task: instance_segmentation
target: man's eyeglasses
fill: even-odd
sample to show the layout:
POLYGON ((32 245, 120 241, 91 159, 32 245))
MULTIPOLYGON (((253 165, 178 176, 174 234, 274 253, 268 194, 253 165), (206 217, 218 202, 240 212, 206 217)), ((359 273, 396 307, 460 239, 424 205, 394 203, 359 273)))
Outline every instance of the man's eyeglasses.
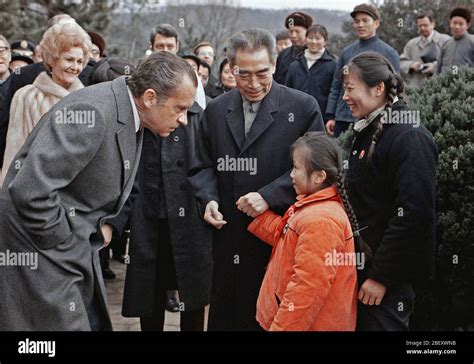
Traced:
POLYGON ((198 52, 198 55, 201 56, 207 56, 214 57, 214 53, 210 51, 202 51, 198 52))
POLYGON ((0 47, 0 55, 5 55, 10 49, 9 47, 0 47))

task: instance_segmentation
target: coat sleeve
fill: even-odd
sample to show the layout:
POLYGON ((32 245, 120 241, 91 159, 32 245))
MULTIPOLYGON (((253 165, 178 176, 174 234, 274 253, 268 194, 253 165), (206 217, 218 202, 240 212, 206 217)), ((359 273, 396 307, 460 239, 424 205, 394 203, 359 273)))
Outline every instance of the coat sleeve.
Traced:
POLYGON ((0 166, 2 169, 5 147, 6 149, 6 144, 7 132, 9 124, 10 116, 10 110, 12 102, 13 97, 18 90, 23 87, 33 82, 34 79, 29 82, 25 79, 24 74, 20 73, 13 72, 5 83, 2 88, 3 99, 3 103, 0 110, 0 166))
POLYGON ((334 250, 340 251, 344 243, 343 235, 335 222, 327 218, 320 217, 314 218, 305 222, 304 227, 299 236, 295 251, 295 258, 293 268, 293 274, 280 303, 279 308, 269 331, 307 331, 312 323, 316 320, 319 312, 331 290, 337 271, 337 265, 326 264, 326 255, 334 250))
POLYGON ((416 61, 413 58, 412 53, 411 51, 413 46, 411 41, 409 41, 405 46, 402 54, 400 57, 400 68, 401 74, 404 78, 409 77, 409 73, 411 65, 416 61))
MULTIPOLYGON (((14 96, 11 104, 10 113, 10 119, 8 126, 4 153, 2 175, 0 183, 2 183, 15 156, 24 143, 31 132, 34 124, 40 120, 41 116, 41 110, 44 105, 38 105, 36 97, 38 93, 37 88, 32 85, 28 85, 18 91, 14 96)), ((43 100, 45 104, 47 102, 43 100)))
POLYGON ((267 210, 267 211, 255 218, 249 226, 247 230, 251 233, 256 236, 261 240, 272 246, 275 246, 279 238, 280 234, 279 227, 282 217, 276 214, 272 210, 267 210))
POLYGON ((285 86, 292 88, 294 88, 294 78, 296 70, 296 68, 293 63, 291 63, 289 68, 285 82, 285 86))
POLYGON ((331 87, 326 108, 326 115, 328 120, 334 118, 336 113, 337 105, 340 95, 342 91, 342 81, 340 77, 341 70, 345 63, 344 55, 342 55, 337 62, 331 85, 331 87))
POLYGON ((394 68, 395 72, 398 74, 400 74, 400 57, 398 53, 395 49, 391 48, 387 58, 391 63, 394 68))
POLYGON ((418 130, 411 130, 398 136, 390 150, 389 162, 391 179, 394 181, 392 189, 395 196, 392 208, 392 216, 385 231, 381 242, 375 254, 372 264, 367 273, 369 277, 383 284, 388 285, 397 282, 411 281, 415 278, 425 277, 429 276, 434 254, 435 207, 436 193, 437 149, 431 136, 418 130))
POLYGON ((213 200, 219 203, 218 187, 215 163, 216 158, 214 158, 212 148, 211 141, 209 120, 207 116, 209 109, 208 107, 203 114, 199 130, 199 136, 196 145, 197 152, 191 162, 191 167, 187 175, 189 181, 194 191, 201 212, 201 216, 203 216, 207 203, 213 200))
POLYGON ((442 69, 446 51, 447 51, 447 42, 445 42, 441 48, 441 50, 437 60, 437 65, 436 74, 441 74, 442 69))
MULTIPOLYGON (((278 213, 283 214, 291 204, 293 204, 296 198, 296 194, 294 190, 290 176, 291 169, 273 181, 257 191, 265 200, 269 205, 271 209, 278 213)), ((306 105, 310 105, 309 108, 307 128, 301 132, 301 136, 310 131, 321 131, 326 132, 325 129, 324 124, 319 106, 316 100, 311 96, 307 96, 307 101, 306 105)))
POLYGON ((58 244, 68 239, 72 234, 67 217, 69 212, 64 208, 59 191, 70 183, 94 157, 104 140, 106 127, 104 119, 99 110, 93 109, 90 105, 78 104, 68 105, 68 111, 80 111, 89 110, 95 114, 95 127, 90 127, 85 124, 61 124, 55 122, 55 107, 41 119, 38 131, 18 172, 9 185, 4 187, 8 188, 13 204, 21 219, 23 225, 32 236, 37 244, 58 244))

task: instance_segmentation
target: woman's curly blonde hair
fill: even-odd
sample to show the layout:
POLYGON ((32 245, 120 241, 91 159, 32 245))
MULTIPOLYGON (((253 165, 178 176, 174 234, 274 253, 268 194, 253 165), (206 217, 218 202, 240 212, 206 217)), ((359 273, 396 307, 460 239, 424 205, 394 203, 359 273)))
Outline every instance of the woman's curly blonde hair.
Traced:
POLYGON ((61 53, 67 51, 73 47, 81 47, 84 53, 83 62, 84 67, 89 58, 92 45, 90 37, 81 26, 74 22, 67 22, 65 23, 59 23, 49 28, 44 34, 40 44, 41 52, 44 64, 49 71, 59 58, 61 53))

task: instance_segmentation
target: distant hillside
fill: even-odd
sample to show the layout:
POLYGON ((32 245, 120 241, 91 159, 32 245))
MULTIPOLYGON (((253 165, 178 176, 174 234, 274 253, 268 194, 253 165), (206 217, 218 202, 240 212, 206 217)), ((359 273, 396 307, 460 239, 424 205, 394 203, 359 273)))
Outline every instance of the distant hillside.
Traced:
MULTIPOLYGON (((292 10, 275 10, 257 9, 243 8, 242 11, 243 14, 242 19, 243 24, 247 27, 254 27, 256 26, 270 30, 271 32, 275 34, 279 31, 285 29, 284 22, 287 16, 292 10)), ((328 29, 328 32, 342 34, 342 23, 346 20, 351 18, 348 12, 332 10, 316 9, 297 9, 310 15, 311 15, 316 23, 323 25, 328 29)))
MULTIPOLYGON (((112 23, 105 35, 108 43, 109 54, 126 58, 135 61, 142 56, 149 44, 149 34, 153 27, 160 22, 167 22, 177 27, 180 38, 184 41, 187 35, 186 30, 189 25, 179 28, 178 21, 181 15, 176 13, 176 9, 172 9, 165 6, 160 6, 152 9, 134 9, 135 14, 121 10, 115 12, 112 18, 112 23)), ((238 29, 245 29, 253 27, 266 28, 274 34, 285 29, 284 23, 286 16, 294 9, 282 10, 275 10, 244 8, 240 8, 238 29)), ((342 34, 342 23, 350 17, 348 12, 334 10, 298 9, 311 15, 316 22, 325 26, 330 33, 342 34)), ((185 15, 202 27, 212 29, 218 22, 222 28, 223 20, 218 21, 210 19, 213 15, 207 16, 207 8, 200 5, 187 5, 185 15)), ((192 49, 192 44, 182 44, 183 48, 192 49)), ((222 29, 226 36, 230 36, 232 32, 222 29)), ((194 43, 189 41, 183 43, 194 43)))

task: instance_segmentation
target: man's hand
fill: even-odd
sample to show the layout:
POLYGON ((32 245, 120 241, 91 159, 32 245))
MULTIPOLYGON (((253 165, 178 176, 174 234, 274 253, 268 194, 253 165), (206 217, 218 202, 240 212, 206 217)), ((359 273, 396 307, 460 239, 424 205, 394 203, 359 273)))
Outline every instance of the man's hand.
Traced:
POLYGON ((326 130, 329 135, 334 135, 334 131, 336 123, 337 122, 333 119, 331 119, 326 122, 326 130))
POLYGON ((104 247, 107 247, 110 243, 112 239, 113 231, 113 227, 109 224, 105 224, 101 227, 101 231, 104 238, 104 247))
POLYGON ((384 285, 374 280, 369 278, 363 283, 359 291, 358 298, 363 304, 368 305, 380 305, 385 294, 387 289, 384 285))
POLYGON ((422 70, 422 74, 427 78, 433 75, 435 71, 435 67, 436 63, 434 62, 430 62, 432 63, 426 63, 425 65, 426 67, 422 70))
POLYGON ((411 68, 412 72, 418 72, 419 70, 419 68, 422 63, 420 62, 414 62, 410 65, 410 70, 411 68))
POLYGON ((204 215, 204 219, 207 223, 211 225, 217 229, 221 229, 227 222, 223 220, 223 216, 219 211, 218 207, 218 203, 215 201, 210 201, 206 206, 205 212, 204 215))
POLYGON ((254 218, 258 216, 270 208, 268 204, 258 192, 252 192, 240 197, 236 203, 238 209, 250 216, 254 218))

